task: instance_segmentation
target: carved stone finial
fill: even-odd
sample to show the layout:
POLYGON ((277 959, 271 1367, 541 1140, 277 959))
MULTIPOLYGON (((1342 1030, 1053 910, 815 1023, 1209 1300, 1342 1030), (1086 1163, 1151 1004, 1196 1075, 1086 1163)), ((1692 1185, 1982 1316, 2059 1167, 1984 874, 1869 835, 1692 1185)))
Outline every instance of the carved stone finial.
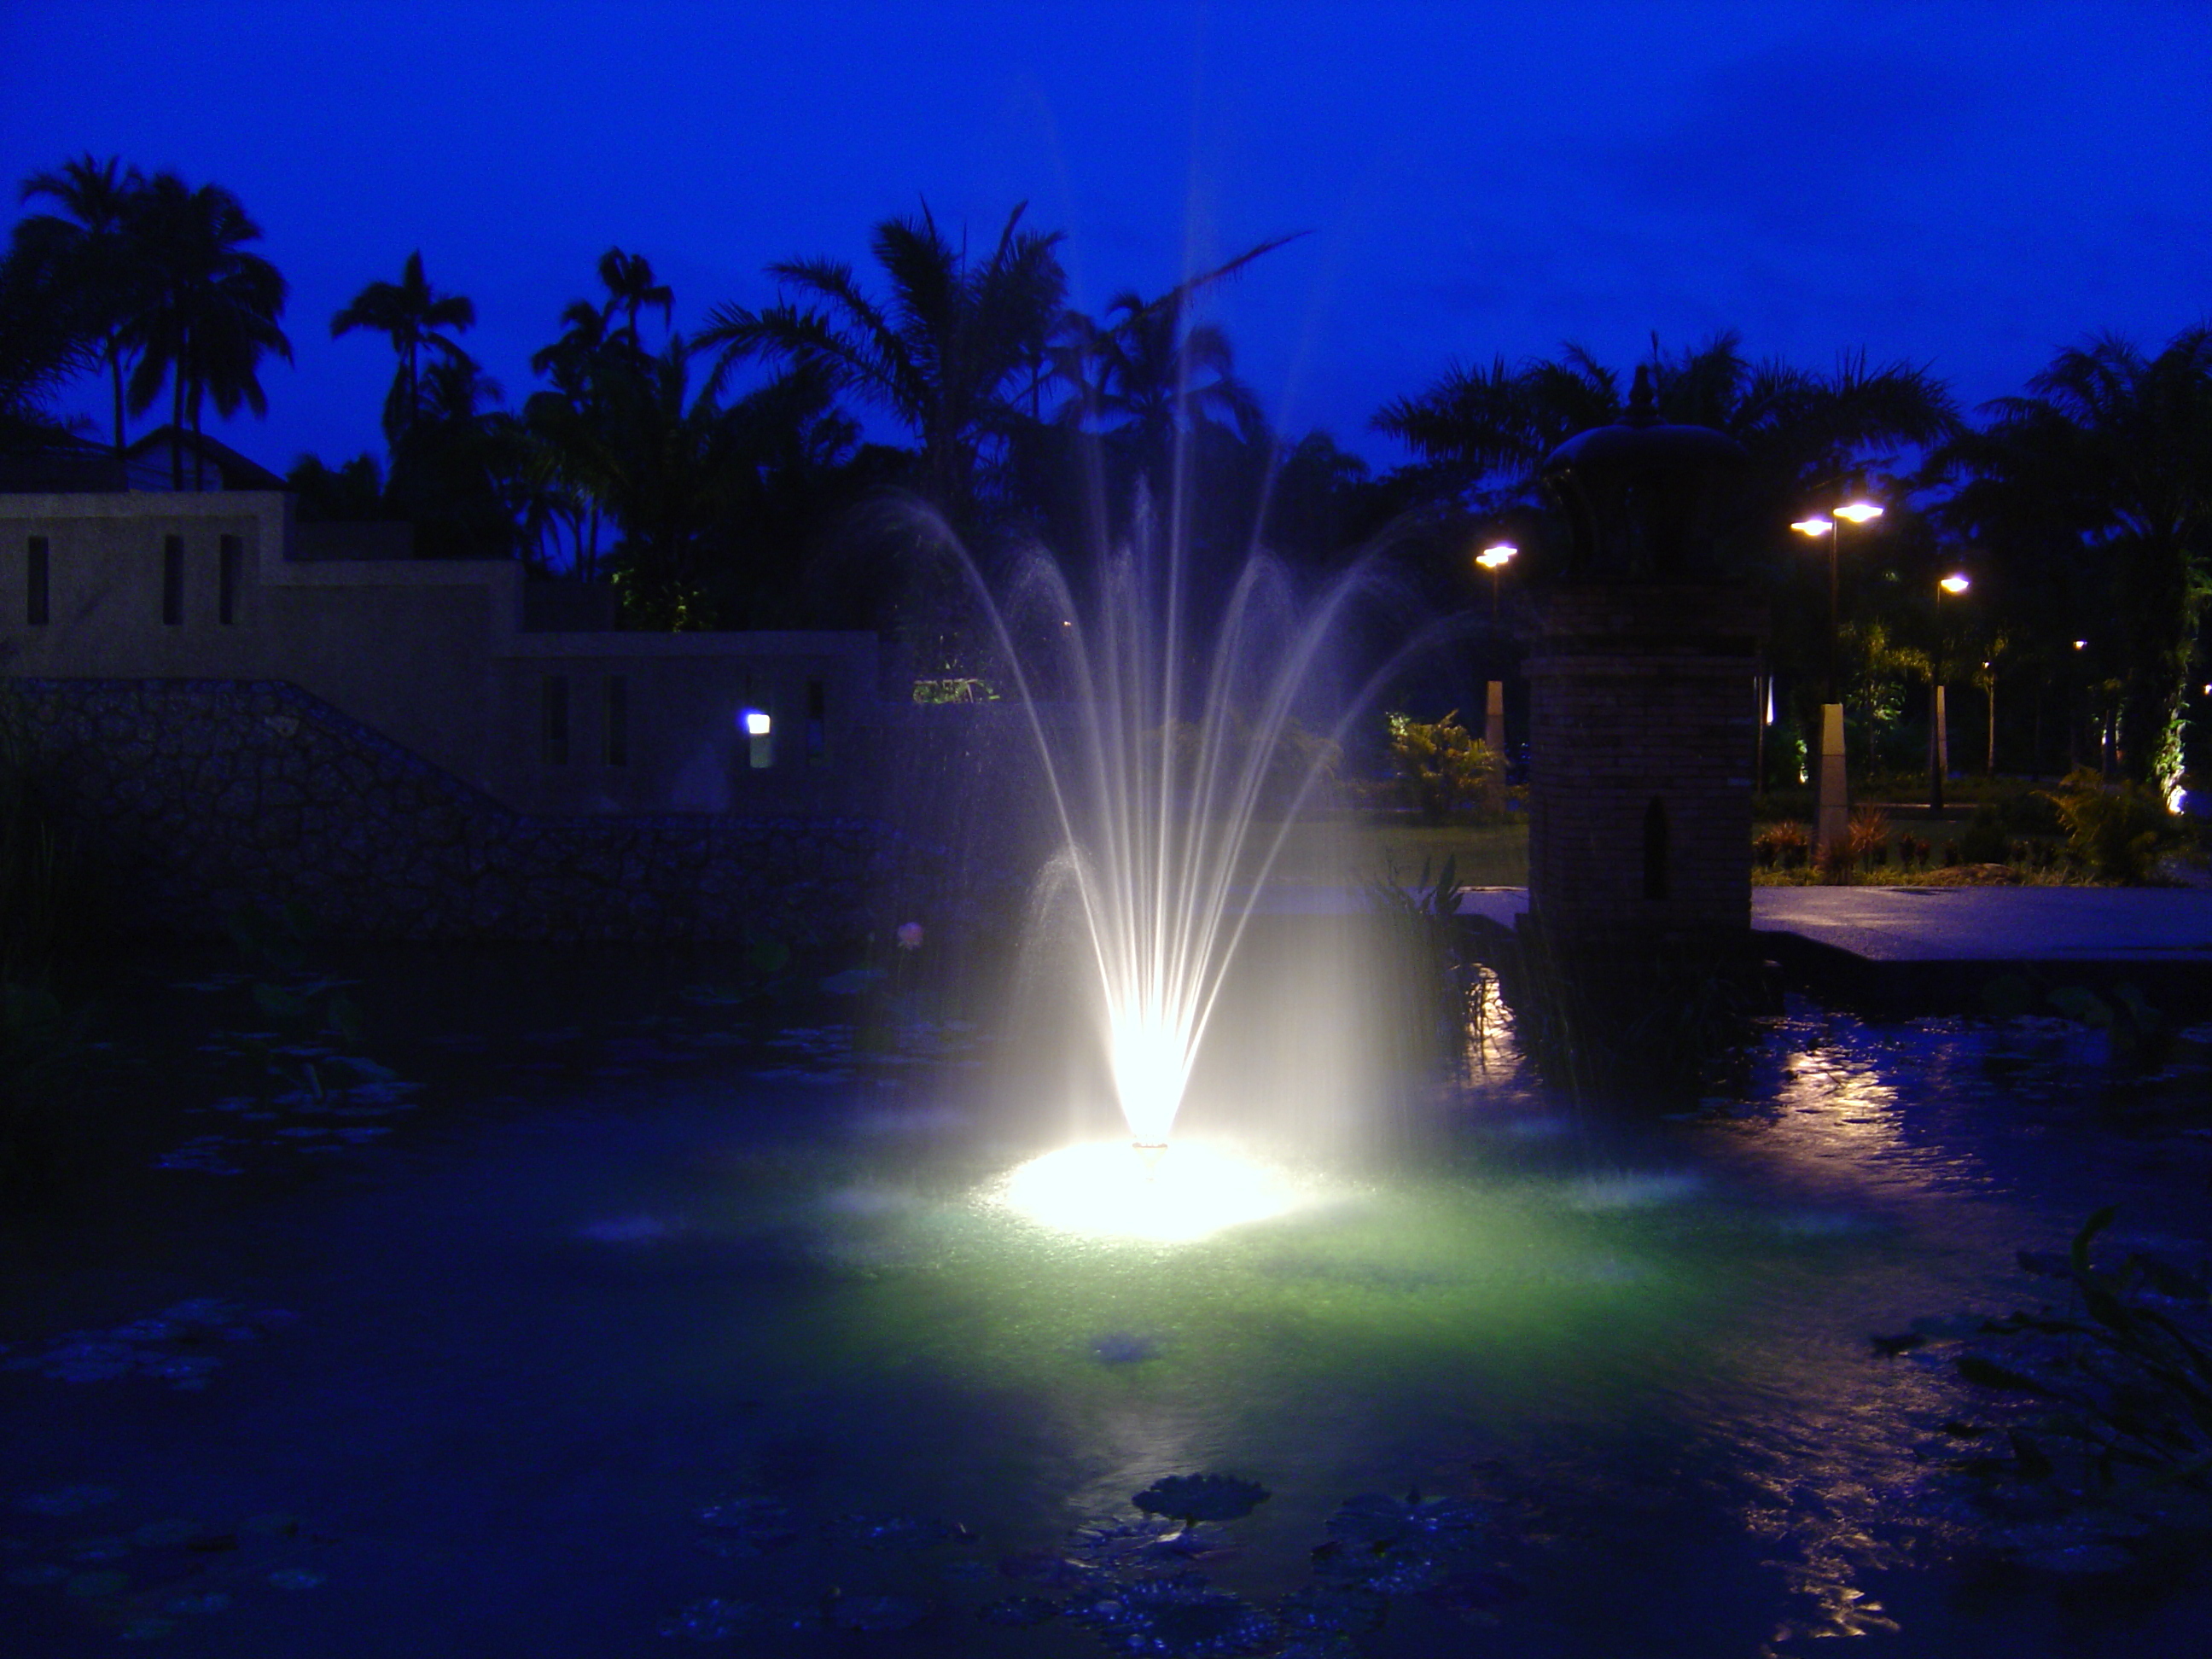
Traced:
POLYGON ((1622 424, 1638 427, 1657 425, 1659 418, 1656 407, 1656 395, 1649 364, 1639 364, 1636 370, 1628 410, 1623 419, 1622 424))

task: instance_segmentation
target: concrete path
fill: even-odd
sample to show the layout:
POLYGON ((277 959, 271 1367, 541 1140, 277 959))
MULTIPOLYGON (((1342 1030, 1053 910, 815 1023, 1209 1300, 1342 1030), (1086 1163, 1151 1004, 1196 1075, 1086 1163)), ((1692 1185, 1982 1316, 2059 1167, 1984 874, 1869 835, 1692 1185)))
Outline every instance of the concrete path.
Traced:
POLYGON ((2212 891, 2193 889, 2122 889, 2064 887, 1926 888, 1870 886, 1856 887, 1753 888, 1753 927, 1759 931, 1793 933, 1875 962, 2212 963, 2212 891))
MULTIPOLYGON (((2212 890, 2199 889, 2116 889, 2079 887, 1808 887, 1753 889, 1753 928, 1759 932, 1796 936, 1873 963, 2212 963, 2212 890)), ((1352 889, 1271 889, 1261 908, 1272 912, 1340 913, 1367 908, 1366 896, 1352 889)), ((1526 890, 1516 887, 1471 890, 1460 910, 1510 930, 1528 905, 1526 890)))

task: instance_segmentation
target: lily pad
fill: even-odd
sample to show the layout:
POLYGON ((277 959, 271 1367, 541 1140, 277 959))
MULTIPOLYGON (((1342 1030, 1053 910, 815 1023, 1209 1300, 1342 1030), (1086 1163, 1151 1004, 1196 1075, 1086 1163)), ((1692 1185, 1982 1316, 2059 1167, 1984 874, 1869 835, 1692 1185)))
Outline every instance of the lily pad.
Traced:
POLYGON ((1274 1617, 1229 1593, 1212 1589, 1201 1574, 1187 1572, 1128 1587, 1084 1606, 1070 1607, 1067 1615, 1091 1626, 1108 1646, 1125 1653, 1164 1656, 1168 1659, 1195 1659, 1199 1656, 1269 1653, 1280 1644, 1284 1631, 1274 1617))
POLYGON ((1303 1632, 1347 1634, 1378 1628, 1383 1622, 1389 1603, 1383 1595, 1358 1585, 1326 1583, 1309 1585, 1285 1597, 1279 1606, 1279 1614, 1286 1626, 1303 1632))
POLYGON ((824 1522, 821 1532, 826 1542, 856 1543, 874 1549, 920 1549, 968 1535, 963 1528, 934 1519, 896 1515, 883 1516, 852 1515, 835 1517, 824 1522))
POLYGON ((777 1499, 762 1495, 741 1495, 706 1506, 696 1517, 709 1534, 702 1545, 714 1553, 730 1556, 758 1556, 788 1546, 796 1540, 799 1528, 787 1507, 777 1499))
POLYGON ((760 1621, 762 1610, 754 1604, 722 1598, 709 1597, 689 1604, 663 1620, 659 1631, 663 1637, 706 1642, 726 1640, 734 1636, 740 1628, 760 1621))
POLYGON ((15 1507, 28 1512, 52 1516, 64 1516, 80 1514, 112 1502, 119 1495, 113 1487, 87 1484, 59 1487, 20 1498, 15 1507))
POLYGON ((1132 1503, 1145 1513, 1167 1516, 1191 1523, 1200 1522, 1224 1522, 1242 1518, 1270 1497, 1268 1490, 1255 1482, 1219 1474, 1167 1477, 1133 1496, 1132 1503))
POLYGON ((1489 1525, 1492 1516, 1488 1505, 1444 1498, 1422 1498, 1415 1492, 1402 1500, 1382 1494, 1364 1494, 1347 1499, 1327 1523, 1330 1534, 1347 1544, 1380 1549, 1407 1546, 1462 1543, 1489 1525))
POLYGON ((922 1622, 930 1614, 930 1605, 919 1598, 902 1595, 838 1596, 827 1608, 827 1622, 834 1628, 857 1632, 894 1632, 908 1630, 922 1622))
POLYGON ((994 1601, 978 1609, 978 1617, 987 1623, 1014 1628, 1029 1628, 1046 1622, 1061 1613, 1061 1603, 1047 1597, 1014 1595, 994 1601))

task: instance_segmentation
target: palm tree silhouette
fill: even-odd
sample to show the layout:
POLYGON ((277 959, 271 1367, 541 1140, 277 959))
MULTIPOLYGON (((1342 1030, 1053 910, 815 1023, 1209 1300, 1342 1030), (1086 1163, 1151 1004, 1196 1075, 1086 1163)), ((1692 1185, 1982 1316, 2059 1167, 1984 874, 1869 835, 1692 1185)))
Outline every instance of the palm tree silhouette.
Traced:
POLYGON ((708 388, 717 391, 737 363, 765 356, 810 374, 830 390, 885 412, 904 425, 919 444, 921 493, 957 524, 968 518, 978 501, 981 462, 1021 417, 1013 398, 1025 375, 1032 377, 1063 307, 1066 281, 1054 252, 1063 235, 1022 230, 1025 203, 1011 212, 988 257, 978 262, 944 234, 925 202, 918 216, 886 218, 874 228, 871 249, 889 284, 889 297, 879 301, 863 290, 850 264, 823 258, 788 260, 768 267, 786 295, 761 312, 725 303, 710 311, 696 344, 717 355, 708 388))
MULTIPOLYGON (((2106 589, 2103 610, 2118 637, 2098 642, 2104 659, 2120 665, 2120 738, 2122 769, 2136 782, 2166 784, 2180 771, 2181 710, 2212 562, 2212 325, 2185 329, 2154 356, 2112 333, 2062 350, 2028 385, 2029 395, 2000 398, 1985 406, 1989 424, 1947 445, 1931 459, 1929 482, 1959 485, 1938 516, 1948 526, 2043 564, 2045 580, 2106 589)), ((2063 623, 2067 631, 2094 632, 2078 609, 2063 623)))
MULTIPOLYGON (((271 262, 241 247, 263 235, 234 193, 212 183, 191 189, 175 173, 162 173, 148 183, 137 210, 136 248, 143 263, 144 294, 128 334, 143 352, 129 380, 130 404, 134 412, 147 409, 166 384, 172 393, 172 429, 201 437, 204 405, 210 400, 225 418, 244 405, 265 415, 268 401, 257 377, 261 357, 271 352, 290 362, 289 342, 278 326, 289 289, 271 262)), ((181 448, 172 440, 172 486, 183 489, 181 448)), ((196 483, 204 483, 204 452, 196 441, 196 483)))
POLYGON ((100 342, 100 356, 111 379, 113 404, 113 450, 119 467, 126 451, 125 380, 134 354, 129 332, 141 297, 143 266, 136 253, 138 210, 144 198, 145 180, 137 168, 125 168, 118 156, 98 161, 88 153, 52 170, 36 173, 21 185, 18 198, 24 204, 49 199, 61 211, 30 215, 15 228, 15 246, 47 270, 70 292, 78 328, 100 342))
POLYGON ((642 255, 629 254, 612 246, 600 258, 597 271, 610 296, 601 313, 603 325, 610 324, 618 310, 625 319, 620 335, 633 349, 642 350, 638 329, 639 311, 648 306, 660 309, 665 326, 672 323, 672 288, 654 283, 651 263, 642 255))
POLYGON ((467 354, 441 329, 464 331, 475 325, 474 303, 465 296, 436 293, 427 282, 419 249, 407 257, 398 284, 375 280, 366 286, 331 319, 332 338, 360 328, 387 335, 399 359, 398 370, 386 404, 382 426, 388 443, 396 449, 404 432, 420 415, 422 388, 420 357, 425 347, 440 353, 449 362, 465 360, 467 354))
POLYGON ((1265 241, 1212 270, 1194 276, 1152 301, 1126 290, 1109 300, 1104 324, 1075 312, 1065 317, 1053 357, 1054 372, 1072 391, 1058 417, 1066 424, 1104 428, 1116 438, 1140 475, 1157 479, 1175 449, 1176 435, 1191 419, 1219 419, 1244 431, 1256 428, 1261 419, 1256 398, 1233 371, 1233 353, 1225 333, 1216 325, 1188 323, 1192 303, 1201 292, 1233 276, 1260 258, 1306 233, 1297 233, 1265 241))

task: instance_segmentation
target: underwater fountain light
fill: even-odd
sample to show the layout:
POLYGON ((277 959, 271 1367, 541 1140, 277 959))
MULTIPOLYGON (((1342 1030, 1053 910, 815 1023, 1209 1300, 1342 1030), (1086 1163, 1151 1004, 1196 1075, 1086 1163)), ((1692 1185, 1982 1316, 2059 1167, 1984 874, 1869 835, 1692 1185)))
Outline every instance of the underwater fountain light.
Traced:
POLYGON ((1132 1146, 1118 1141, 1078 1145, 1034 1158, 1011 1172, 991 1195, 992 1201, 1040 1225, 1066 1234, 1173 1243, 1193 1242, 1227 1229, 1285 1214, 1304 1202, 1304 1194, 1279 1173, 1206 1141, 1184 1140, 1172 1147, 1132 1146))

